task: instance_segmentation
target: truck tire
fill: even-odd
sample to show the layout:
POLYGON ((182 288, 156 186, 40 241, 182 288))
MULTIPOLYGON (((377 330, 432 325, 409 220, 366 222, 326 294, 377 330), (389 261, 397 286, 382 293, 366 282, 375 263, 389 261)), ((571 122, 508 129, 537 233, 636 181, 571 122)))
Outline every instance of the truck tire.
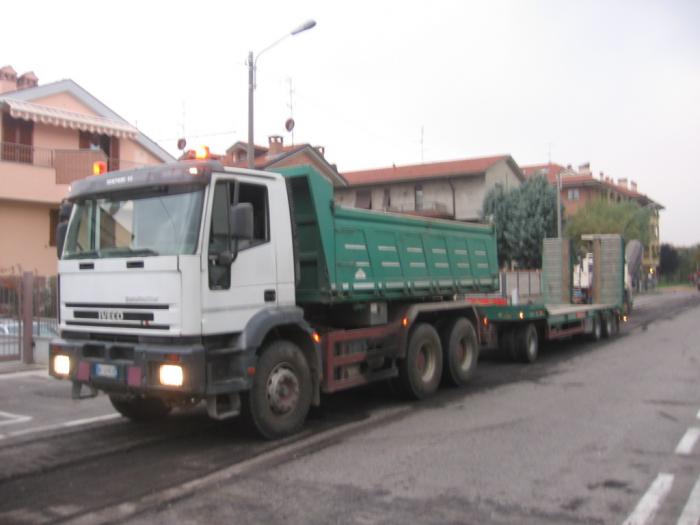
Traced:
POLYGON ((109 398, 112 405, 121 415, 135 422, 146 422, 161 419, 168 415, 171 410, 171 406, 159 398, 151 397, 138 397, 122 396, 110 393, 109 398))
POLYGON ((611 312, 609 312, 604 315, 604 319, 602 327, 602 333, 603 337, 608 338, 615 336, 615 326, 614 314, 611 312))
POLYGON ((592 331, 589 335, 590 339, 594 341, 598 341, 602 335, 602 326, 599 314, 595 314, 593 317, 593 324, 592 331))
POLYGON ((404 394, 411 399, 423 399, 431 395, 438 389, 442 374, 443 356, 440 338, 434 327, 426 323, 421 323, 413 328, 408 343, 406 358, 399 361, 399 381, 404 394))
POLYGON ((468 382, 477 366, 478 356, 478 342, 476 332, 472 323, 467 318, 458 318, 448 325, 443 332, 442 342, 443 352, 443 379, 445 383, 455 386, 463 386, 468 382))
POLYGON ((310 368, 301 350, 294 344, 288 341, 280 340, 271 343, 264 348, 258 360, 251 390, 243 396, 246 412, 258 433, 266 439, 278 439, 298 432, 302 427, 309 411, 312 399, 312 384, 310 368))
POLYGON ((515 334, 515 353, 518 360, 525 363, 534 363, 537 359, 539 351, 539 339, 536 326, 529 322, 528 324, 518 327, 515 334))

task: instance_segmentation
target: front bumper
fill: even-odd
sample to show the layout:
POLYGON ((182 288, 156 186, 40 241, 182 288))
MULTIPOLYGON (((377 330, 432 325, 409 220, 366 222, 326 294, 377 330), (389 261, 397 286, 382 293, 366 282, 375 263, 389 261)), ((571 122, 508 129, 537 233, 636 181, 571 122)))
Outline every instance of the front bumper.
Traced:
POLYGON ((55 378, 72 380, 75 384, 83 384, 110 393, 143 395, 147 394, 162 397, 204 397, 217 394, 239 392, 250 388, 252 380, 247 373, 249 367, 256 365, 254 352, 239 352, 212 356, 201 343, 164 344, 144 343, 125 344, 117 342, 86 340, 56 339, 49 346, 49 374, 55 378), (170 386, 161 384, 159 371, 162 365, 180 365, 183 371, 183 382, 181 386, 170 386), (68 374, 58 374, 54 369, 55 356, 68 356, 70 363, 68 374))

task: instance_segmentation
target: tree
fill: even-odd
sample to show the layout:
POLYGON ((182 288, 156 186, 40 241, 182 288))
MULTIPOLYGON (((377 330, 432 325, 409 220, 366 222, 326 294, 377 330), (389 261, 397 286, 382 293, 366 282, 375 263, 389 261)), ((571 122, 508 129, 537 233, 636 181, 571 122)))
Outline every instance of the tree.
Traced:
POLYGON ((543 176, 536 176, 529 179, 517 189, 506 191, 501 185, 497 185, 488 192, 484 199, 482 210, 483 218, 490 221, 495 227, 499 257, 499 264, 504 265, 515 261, 519 266, 533 268, 541 266, 543 238, 556 235, 556 191, 543 176))
POLYGON ((666 277, 670 277, 674 275, 680 264, 680 257, 678 252, 674 247, 669 244, 662 244, 660 248, 660 269, 659 267, 660 274, 666 277))
POLYGON ((575 240, 578 245, 582 234, 620 234, 625 240, 638 239, 643 245, 647 246, 649 242, 649 230, 651 210, 640 206, 636 202, 629 201, 620 203, 612 202, 602 199, 598 199, 588 202, 585 206, 567 220, 565 231, 567 237, 575 240))

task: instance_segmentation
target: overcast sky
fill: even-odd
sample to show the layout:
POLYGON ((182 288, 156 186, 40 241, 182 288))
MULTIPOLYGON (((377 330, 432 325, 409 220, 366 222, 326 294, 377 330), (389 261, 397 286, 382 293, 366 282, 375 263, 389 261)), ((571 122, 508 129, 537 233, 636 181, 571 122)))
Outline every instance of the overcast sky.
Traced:
POLYGON ((288 39, 259 57, 256 95, 255 142, 266 145, 268 136, 278 134, 291 143, 283 124, 292 113, 296 123, 294 142, 325 146, 327 159, 342 171, 509 153, 521 165, 551 161, 565 165, 589 162, 594 172, 637 181, 640 191, 665 206, 661 221, 661 241, 684 245, 700 242, 700 2, 694 0, 658 1, 386 1, 178 1, 63 2, 27 0, 4 5, 0 33, 0 63, 12 65, 19 74, 33 69, 42 84, 70 77, 175 155, 175 140, 184 133, 190 144, 206 143, 220 153, 237 140, 247 140, 247 52, 258 52, 309 18, 317 20, 316 28, 288 39))

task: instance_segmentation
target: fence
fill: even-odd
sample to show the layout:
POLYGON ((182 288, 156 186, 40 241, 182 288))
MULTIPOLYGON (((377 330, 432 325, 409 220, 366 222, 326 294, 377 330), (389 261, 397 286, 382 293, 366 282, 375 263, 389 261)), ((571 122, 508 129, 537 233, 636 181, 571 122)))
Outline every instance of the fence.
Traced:
POLYGON ((57 334, 57 286, 55 277, 41 277, 28 272, 21 275, 0 275, 0 361, 21 360, 26 363, 34 363, 37 349, 43 355, 47 350, 48 341, 57 334))

